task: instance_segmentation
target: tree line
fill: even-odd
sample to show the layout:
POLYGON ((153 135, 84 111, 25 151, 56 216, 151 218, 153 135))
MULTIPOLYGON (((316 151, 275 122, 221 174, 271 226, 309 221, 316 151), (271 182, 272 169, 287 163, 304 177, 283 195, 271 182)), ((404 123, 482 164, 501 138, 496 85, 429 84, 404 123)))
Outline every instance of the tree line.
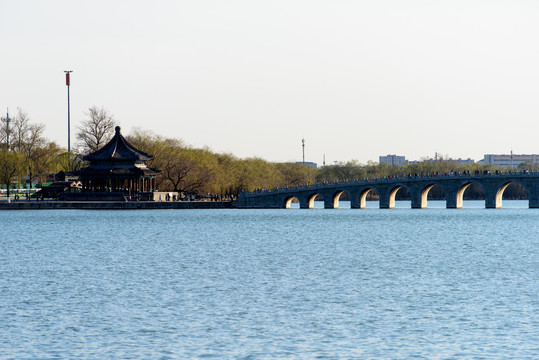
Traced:
MULTIPOLYGON (((352 161, 316 168, 300 163, 280 163, 270 162, 260 158, 239 158, 229 153, 217 153, 208 148, 194 148, 180 139, 165 137, 143 129, 135 129, 125 137, 136 148, 154 156, 148 165, 162 172, 156 179, 157 187, 160 191, 173 191, 185 194, 214 194, 223 197, 235 197, 241 190, 254 191, 260 189, 265 189, 300 186, 307 184, 348 181, 358 179, 437 173, 441 174, 454 172, 496 170, 493 166, 486 166, 474 163, 465 165, 445 160, 429 161, 401 166, 393 166, 370 161, 366 164, 352 161)), ((114 135, 115 119, 106 109, 95 107, 89 108, 85 118, 76 129, 76 142, 72 152, 68 152, 53 141, 47 140, 44 136, 45 125, 32 122, 27 113, 20 109, 10 123, 8 128, 6 119, 2 119, 0 131, 0 183, 5 184, 43 183, 51 180, 51 175, 61 171, 69 172, 78 170, 84 166, 83 156, 99 149, 107 143, 114 135)), ((517 186, 506 190, 510 197, 519 198, 524 190, 517 186)), ((538 164, 526 163, 518 167, 532 171, 539 171, 538 164)))

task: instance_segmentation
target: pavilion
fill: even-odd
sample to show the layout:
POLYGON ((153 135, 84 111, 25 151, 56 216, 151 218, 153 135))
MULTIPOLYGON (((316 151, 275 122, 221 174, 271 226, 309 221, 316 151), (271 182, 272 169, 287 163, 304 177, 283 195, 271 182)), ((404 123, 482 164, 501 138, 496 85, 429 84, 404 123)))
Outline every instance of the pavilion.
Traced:
POLYGON ((85 156, 82 158, 91 164, 87 167, 82 169, 80 173, 80 178, 83 192, 118 192, 128 196, 151 193, 156 190, 156 186, 155 177, 161 172, 147 166, 147 162, 154 157, 135 148, 121 135, 119 125, 115 129, 115 135, 107 144, 97 151, 85 156))

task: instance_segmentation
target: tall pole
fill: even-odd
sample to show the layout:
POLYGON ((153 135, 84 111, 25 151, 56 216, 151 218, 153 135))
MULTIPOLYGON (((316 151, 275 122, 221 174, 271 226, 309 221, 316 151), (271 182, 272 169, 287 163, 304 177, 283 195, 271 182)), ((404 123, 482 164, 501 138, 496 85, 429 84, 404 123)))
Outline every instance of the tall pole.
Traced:
POLYGON ((66 73, 66 80, 67 92, 68 98, 67 96, 68 104, 68 152, 70 152, 70 90, 70 73, 73 71, 71 70, 67 71, 63 71, 66 73))
POLYGON ((302 139, 302 143, 303 159, 303 165, 305 162, 305 139, 302 139))

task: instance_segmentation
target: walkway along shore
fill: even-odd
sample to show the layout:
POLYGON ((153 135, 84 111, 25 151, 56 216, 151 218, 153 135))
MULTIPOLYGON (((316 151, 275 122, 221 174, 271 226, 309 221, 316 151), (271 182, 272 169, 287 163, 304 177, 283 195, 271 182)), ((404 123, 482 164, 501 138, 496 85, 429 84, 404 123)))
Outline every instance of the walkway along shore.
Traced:
POLYGON ((120 201, 36 201, 34 200, 30 201, 20 200, 10 202, 4 201, 0 201, 0 210, 33 210, 56 209, 82 209, 109 210, 164 209, 218 209, 233 208, 232 201, 178 201, 174 202, 144 201, 118 202, 120 201))

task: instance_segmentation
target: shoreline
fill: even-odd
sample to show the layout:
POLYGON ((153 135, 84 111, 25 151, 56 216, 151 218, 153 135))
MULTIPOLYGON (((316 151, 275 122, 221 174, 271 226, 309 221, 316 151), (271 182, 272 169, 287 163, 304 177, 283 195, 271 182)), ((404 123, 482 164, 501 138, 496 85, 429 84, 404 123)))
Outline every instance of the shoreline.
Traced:
POLYGON ((132 201, 128 202, 110 201, 37 201, 33 200, 29 201, 23 200, 9 202, 5 201, 0 201, 0 210, 43 210, 66 209, 90 209, 103 210, 107 209, 114 210, 135 210, 139 209, 143 210, 154 209, 228 209, 233 208, 232 201, 217 201, 213 202, 207 201, 178 201, 174 202, 144 201, 132 201))

